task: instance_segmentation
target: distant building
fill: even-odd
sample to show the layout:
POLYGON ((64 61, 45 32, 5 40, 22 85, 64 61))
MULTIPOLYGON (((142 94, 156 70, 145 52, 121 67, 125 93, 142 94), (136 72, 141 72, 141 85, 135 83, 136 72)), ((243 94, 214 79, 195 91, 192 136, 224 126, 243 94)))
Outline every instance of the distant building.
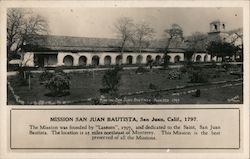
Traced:
MULTIPOLYGON (((23 52, 21 55, 22 66, 39 67, 75 66, 88 66, 126 64, 145 64, 152 60, 159 64, 162 63, 164 55, 165 49, 164 41, 152 41, 150 45, 142 49, 141 52, 136 51, 132 46, 127 46, 121 55, 120 50, 119 39, 96 38, 76 37, 62 36, 43 35, 39 36, 32 36, 23 48, 23 52)), ((194 62, 208 62, 212 60, 216 61, 221 60, 206 53, 206 49, 204 46, 198 51, 192 54, 191 59, 187 59, 188 50, 189 50, 187 42, 183 42, 176 44, 171 44, 168 50, 168 59, 170 63, 177 63, 181 61, 190 60, 194 62)), ((226 31, 226 23, 219 21, 214 21, 210 23, 210 30, 207 36, 207 41, 216 41, 220 40, 233 43, 239 46, 243 44, 241 36, 242 36, 242 28, 231 32, 226 31)))
POLYGON ((225 22, 224 22, 217 20, 210 23, 210 31, 208 33, 208 41, 225 41, 228 36, 228 33, 226 31, 226 26, 225 22))

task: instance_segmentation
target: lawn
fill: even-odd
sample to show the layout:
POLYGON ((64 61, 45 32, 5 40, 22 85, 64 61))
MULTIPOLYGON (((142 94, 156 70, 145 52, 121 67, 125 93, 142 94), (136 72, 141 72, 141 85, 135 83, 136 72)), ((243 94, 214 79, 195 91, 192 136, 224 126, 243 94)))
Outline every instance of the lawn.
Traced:
POLYGON ((171 91, 159 93, 154 93, 143 95, 136 95, 129 97, 125 99, 128 100, 132 101, 131 104, 139 104, 138 100, 143 101, 143 99, 150 99, 150 101, 146 101, 139 103, 142 104, 195 104, 242 104, 243 102, 243 95, 242 91, 243 89, 243 85, 238 83, 231 83, 233 84, 227 87, 228 84, 224 84, 215 86, 199 86, 195 88, 188 89, 184 89, 177 91, 171 91), (199 97, 195 96, 195 93, 198 88, 200 91, 200 95, 199 97))
MULTIPOLYGON (((31 80, 31 88, 20 84, 20 79, 16 76, 11 76, 7 78, 13 88, 16 94, 23 100, 27 102, 38 101, 74 101, 76 102, 85 99, 93 98, 99 99, 101 95, 99 91, 102 87, 102 78, 105 72, 106 71, 89 71, 91 72, 74 73, 70 73, 71 79, 70 95, 62 97, 49 97, 44 95, 50 91, 44 87, 46 86, 40 84, 39 78, 40 74, 38 73, 33 73, 31 80)), ((135 73, 135 70, 123 70, 121 73, 121 79, 119 89, 119 94, 125 97, 130 93, 140 92, 141 91, 154 91, 148 86, 152 83, 155 87, 154 90, 161 90, 170 88, 174 88, 190 84, 190 80, 187 73, 183 74, 181 79, 169 79, 169 70, 165 70, 153 69, 154 70, 140 74, 135 73)), ((181 97, 174 97, 168 93, 162 92, 160 96, 164 99, 173 99, 178 98, 180 103, 227 103, 227 99, 239 95, 242 103, 242 85, 237 87, 231 88, 233 93, 229 93, 228 88, 220 89, 216 89, 205 91, 201 91, 201 97, 197 98, 193 98, 191 94, 184 95, 181 97)), ((209 78, 209 82, 215 81, 219 81, 230 80, 238 78, 237 76, 231 75, 227 73, 221 73, 219 77, 213 78, 209 78)), ((142 94, 141 97, 147 98, 151 98, 154 94, 146 95, 142 94)), ((12 97, 8 94, 8 104, 11 104, 12 97)), ((77 104, 93 104, 88 102, 78 102, 77 104)), ((128 104, 138 104, 138 103, 129 102, 128 104)), ((129 96, 126 98, 132 98, 137 96, 129 96)), ((139 104, 144 104, 148 102, 140 102, 139 104)), ((214 70, 208 70, 208 72, 214 72, 214 70)))

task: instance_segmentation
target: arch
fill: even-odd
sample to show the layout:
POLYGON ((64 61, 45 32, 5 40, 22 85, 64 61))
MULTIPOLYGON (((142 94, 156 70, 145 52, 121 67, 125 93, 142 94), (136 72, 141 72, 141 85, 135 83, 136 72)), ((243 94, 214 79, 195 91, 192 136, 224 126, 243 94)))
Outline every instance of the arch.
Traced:
POLYGON ((66 55, 63 60, 64 65, 67 66, 73 66, 73 57, 70 55, 66 55))
POLYGON ((117 64, 121 65, 122 63, 122 55, 118 55, 117 57, 116 55, 116 64, 117 64))
POLYGON ((214 24, 214 28, 217 32, 217 26, 218 25, 214 24))
POLYGON ((132 64, 133 60, 133 58, 130 54, 128 57, 127 55, 126 63, 128 64, 132 64))
POLYGON ((147 63, 150 61, 152 61, 152 56, 150 55, 149 54, 146 58, 147 63))
POLYGON ((138 55, 136 59, 136 63, 139 64, 141 64, 143 59, 142 55, 138 55))
POLYGON ((168 63, 171 59, 171 56, 167 55, 166 57, 164 54, 164 62, 166 60, 168 63))
POLYGON ((223 22, 222 26, 225 31, 225 24, 223 22))
POLYGON ((160 64, 161 58, 161 56, 159 55, 157 55, 155 60, 156 62, 156 64, 160 64))
POLYGON ((204 62, 208 62, 208 55, 205 55, 204 58, 204 62))
POLYGON ((86 66, 87 62, 87 57, 85 56, 80 56, 79 59, 79 65, 82 66, 86 66))
POLYGON ((111 63, 111 56, 107 55, 106 57, 105 55, 104 61, 104 65, 110 65, 111 63))
POLYGON ((174 58, 174 62, 176 63, 180 61, 180 56, 178 55, 177 54, 174 58))
POLYGON ((93 56, 92 59, 92 65, 97 66, 99 65, 99 58, 100 60, 99 56, 93 56))
POLYGON ((197 55, 196 58, 196 62, 201 62, 201 55, 197 55))

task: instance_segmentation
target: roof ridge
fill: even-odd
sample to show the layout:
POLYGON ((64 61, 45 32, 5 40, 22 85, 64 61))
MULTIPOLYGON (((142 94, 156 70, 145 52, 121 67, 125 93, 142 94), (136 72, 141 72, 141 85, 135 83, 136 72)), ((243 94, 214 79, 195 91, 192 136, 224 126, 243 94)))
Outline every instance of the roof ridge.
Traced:
POLYGON ((82 37, 78 36, 80 37, 76 36, 62 35, 56 35, 50 34, 44 35, 46 34, 42 34, 38 35, 29 35, 32 36, 40 36, 47 37, 45 36, 50 37, 56 37, 61 38, 59 37, 63 38, 61 37, 72 38, 77 38, 82 39, 80 38, 91 39, 103 39, 114 40, 118 40, 120 39, 111 38, 97 37, 92 37, 80 36, 82 37))

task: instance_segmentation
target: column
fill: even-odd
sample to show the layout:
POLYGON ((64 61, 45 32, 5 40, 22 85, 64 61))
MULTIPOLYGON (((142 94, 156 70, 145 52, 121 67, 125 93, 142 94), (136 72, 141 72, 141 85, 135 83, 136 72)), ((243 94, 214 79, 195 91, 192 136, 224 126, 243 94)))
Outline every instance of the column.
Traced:
POLYGON ((147 55, 145 54, 141 54, 142 56, 142 62, 140 63, 145 64, 147 63, 146 59, 147 55))
POLYGON ((99 58, 99 65, 104 65, 104 59, 106 55, 103 55, 103 54, 99 56, 97 55, 99 58))
POLYGON ((57 66, 63 66, 64 65, 63 60, 65 56, 65 53, 61 52, 59 52, 57 58, 57 66))
POLYGON ((120 54, 113 54, 109 55, 111 56, 111 65, 116 65, 116 57, 120 54))
POLYGON ((73 66, 79 66, 79 55, 77 54, 72 54, 73 60, 73 66))

